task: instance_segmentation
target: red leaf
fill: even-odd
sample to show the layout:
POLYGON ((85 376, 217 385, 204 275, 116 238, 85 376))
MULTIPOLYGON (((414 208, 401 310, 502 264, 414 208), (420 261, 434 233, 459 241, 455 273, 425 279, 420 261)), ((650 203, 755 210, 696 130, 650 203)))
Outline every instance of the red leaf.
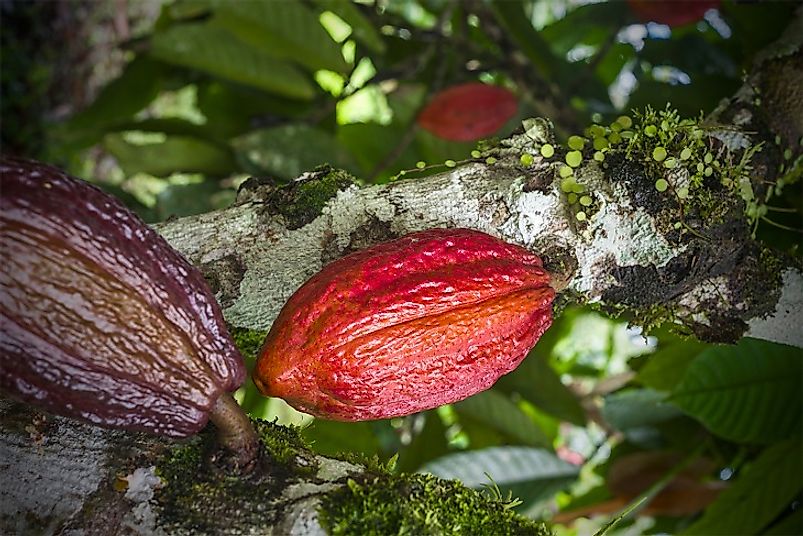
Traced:
POLYGON ((517 102, 514 94, 505 88, 476 82, 472 82, 451 87, 435 95, 435 96, 418 117, 418 124, 426 130, 444 139, 456 141, 471 141, 491 135, 504 125, 517 111, 517 102))
POLYGON ((628 0, 629 7, 635 16, 643 22, 655 22, 675 27, 691 23, 702 19, 706 11, 713 8, 718 8, 721 0, 628 0))

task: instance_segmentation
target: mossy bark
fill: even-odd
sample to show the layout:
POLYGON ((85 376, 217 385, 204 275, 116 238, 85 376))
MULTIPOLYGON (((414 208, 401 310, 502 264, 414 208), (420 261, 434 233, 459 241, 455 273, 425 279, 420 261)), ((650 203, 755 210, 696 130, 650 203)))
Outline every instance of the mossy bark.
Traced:
POLYGON ((254 420, 262 445, 257 467, 245 477, 233 474, 223 461, 212 429, 184 441, 167 440, 145 435, 102 429, 65 418, 49 416, 23 405, 0 398, 0 454, 6 465, 0 474, 0 531, 4 534, 177 534, 266 534, 307 536, 314 534, 386 534, 407 530, 417 534, 438 534, 462 526, 470 534, 550 534, 545 526, 512 513, 504 504, 459 484, 423 476, 394 476, 380 469, 320 456, 309 450, 295 429, 254 420))

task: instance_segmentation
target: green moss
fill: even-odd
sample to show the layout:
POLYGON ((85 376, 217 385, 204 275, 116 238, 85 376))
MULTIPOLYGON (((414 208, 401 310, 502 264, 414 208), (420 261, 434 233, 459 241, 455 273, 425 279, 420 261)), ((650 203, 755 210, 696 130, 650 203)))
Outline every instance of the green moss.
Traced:
POLYGON ((479 535, 547 535, 552 534, 545 525, 523 517, 512 511, 507 503, 494 500, 455 481, 444 481, 430 475, 412 474, 399 476, 381 475, 367 478, 361 481, 349 479, 346 485, 331 493, 322 500, 319 510, 321 522, 325 529, 334 536, 357 535, 361 536, 397 534, 407 534, 416 536, 450 534, 479 535))
POLYGON ((326 166, 322 166, 311 172, 311 177, 304 180, 295 181, 273 192, 266 201, 272 210, 285 217, 289 229, 297 229, 309 223, 319 216, 326 203, 335 196, 338 192, 347 188, 356 182, 353 176, 345 171, 326 166))
POLYGON ((229 330, 236 346, 247 362, 253 362, 259 354, 265 338, 268 332, 260 330, 255 330, 239 327, 229 326, 229 330))
POLYGON ((233 475, 213 463, 217 453, 214 436, 210 431, 206 431, 167 451, 157 466, 157 472, 166 485, 156 492, 157 508, 168 532, 192 531, 197 532, 220 533, 238 525, 269 525, 267 497, 276 496, 300 476, 308 478, 317 471, 316 457, 307 447, 296 428, 282 426, 266 421, 254 420, 254 424, 263 444, 264 450, 255 470, 247 476, 233 475))
POLYGON ((295 468, 305 470, 310 467, 310 462, 315 459, 300 432, 300 429, 294 426, 284 426, 264 420, 255 420, 254 424, 257 432, 267 451, 273 459, 284 465, 298 464, 297 457, 309 458, 295 468))

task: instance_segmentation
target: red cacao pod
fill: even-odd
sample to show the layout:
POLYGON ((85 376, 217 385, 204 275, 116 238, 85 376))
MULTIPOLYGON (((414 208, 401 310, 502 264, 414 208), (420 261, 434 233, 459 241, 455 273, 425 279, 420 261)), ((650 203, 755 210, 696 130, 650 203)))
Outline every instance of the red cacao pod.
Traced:
POLYGON ((286 303, 268 334, 254 372, 254 382, 264 394, 283 398, 298 409, 323 418, 347 421, 378 419, 403 416, 460 400, 490 387, 498 378, 514 369, 551 323, 551 304, 555 293, 539 258, 526 250, 477 231, 464 229, 435 229, 411 234, 352 254, 331 263, 302 286, 286 303))
POLYGON ((0 276, 0 389, 14 397, 62 415, 80 418, 96 424, 180 437, 200 431, 221 396, 237 388, 245 378, 245 366, 228 333, 215 298, 198 271, 121 203, 89 184, 68 176, 53 167, 17 159, 3 159, 0 163, 0 245, 5 264, 0 276))
POLYGON ((444 139, 456 141, 471 141, 492 135, 502 127, 517 112, 517 102, 515 96, 505 88, 474 82, 454 86, 438 93, 423 110, 418 118, 418 124, 426 130, 444 139))
POLYGON ((673 27, 682 26, 700 20, 709 9, 718 8, 721 0, 628 0, 628 4, 635 17, 644 22, 655 22, 673 27))

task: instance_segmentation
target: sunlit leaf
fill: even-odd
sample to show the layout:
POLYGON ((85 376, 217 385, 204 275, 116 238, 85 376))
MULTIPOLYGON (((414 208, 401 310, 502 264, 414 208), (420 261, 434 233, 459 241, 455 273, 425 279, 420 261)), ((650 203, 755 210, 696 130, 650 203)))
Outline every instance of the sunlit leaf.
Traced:
POLYGON ((746 338, 736 346, 715 346, 705 351, 690 364, 681 382, 672 393, 670 400, 688 414, 697 419, 716 434, 735 441, 765 443, 798 435, 803 427, 803 390, 800 385, 803 374, 803 356, 798 348, 746 338))
POLYGON ((803 488, 803 481, 800 477, 803 473, 803 443, 799 440, 790 440, 767 448, 742 474, 738 475, 731 487, 724 491, 699 520, 682 533, 686 535, 703 535, 707 536, 741 534, 754 534, 775 518, 803 488))
POLYGON ((323 69, 339 72, 346 72, 348 67, 340 51, 340 45, 333 40, 321 25, 316 15, 301 2, 277 1, 252 1, 221 2, 215 8, 214 22, 227 29, 241 40, 274 57, 294 61, 313 71, 323 69))
POLYGON ((259 88, 277 94, 300 99, 311 99, 315 93, 315 88, 311 81, 291 65, 284 61, 276 59, 257 49, 239 40, 226 30, 206 23, 177 24, 164 31, 155 33, 151 41, 151 55, 166 62, 196 69, 233 81, 259 88))
POLYGON ((315 0, 315 3, 322 9, 330 11, 338 16, 351 26, 354 38, 363 44, 372 51, 380 54, 384 53, 386 47, 381 36, 369 19, 364 16, 351 0, 315 0))

